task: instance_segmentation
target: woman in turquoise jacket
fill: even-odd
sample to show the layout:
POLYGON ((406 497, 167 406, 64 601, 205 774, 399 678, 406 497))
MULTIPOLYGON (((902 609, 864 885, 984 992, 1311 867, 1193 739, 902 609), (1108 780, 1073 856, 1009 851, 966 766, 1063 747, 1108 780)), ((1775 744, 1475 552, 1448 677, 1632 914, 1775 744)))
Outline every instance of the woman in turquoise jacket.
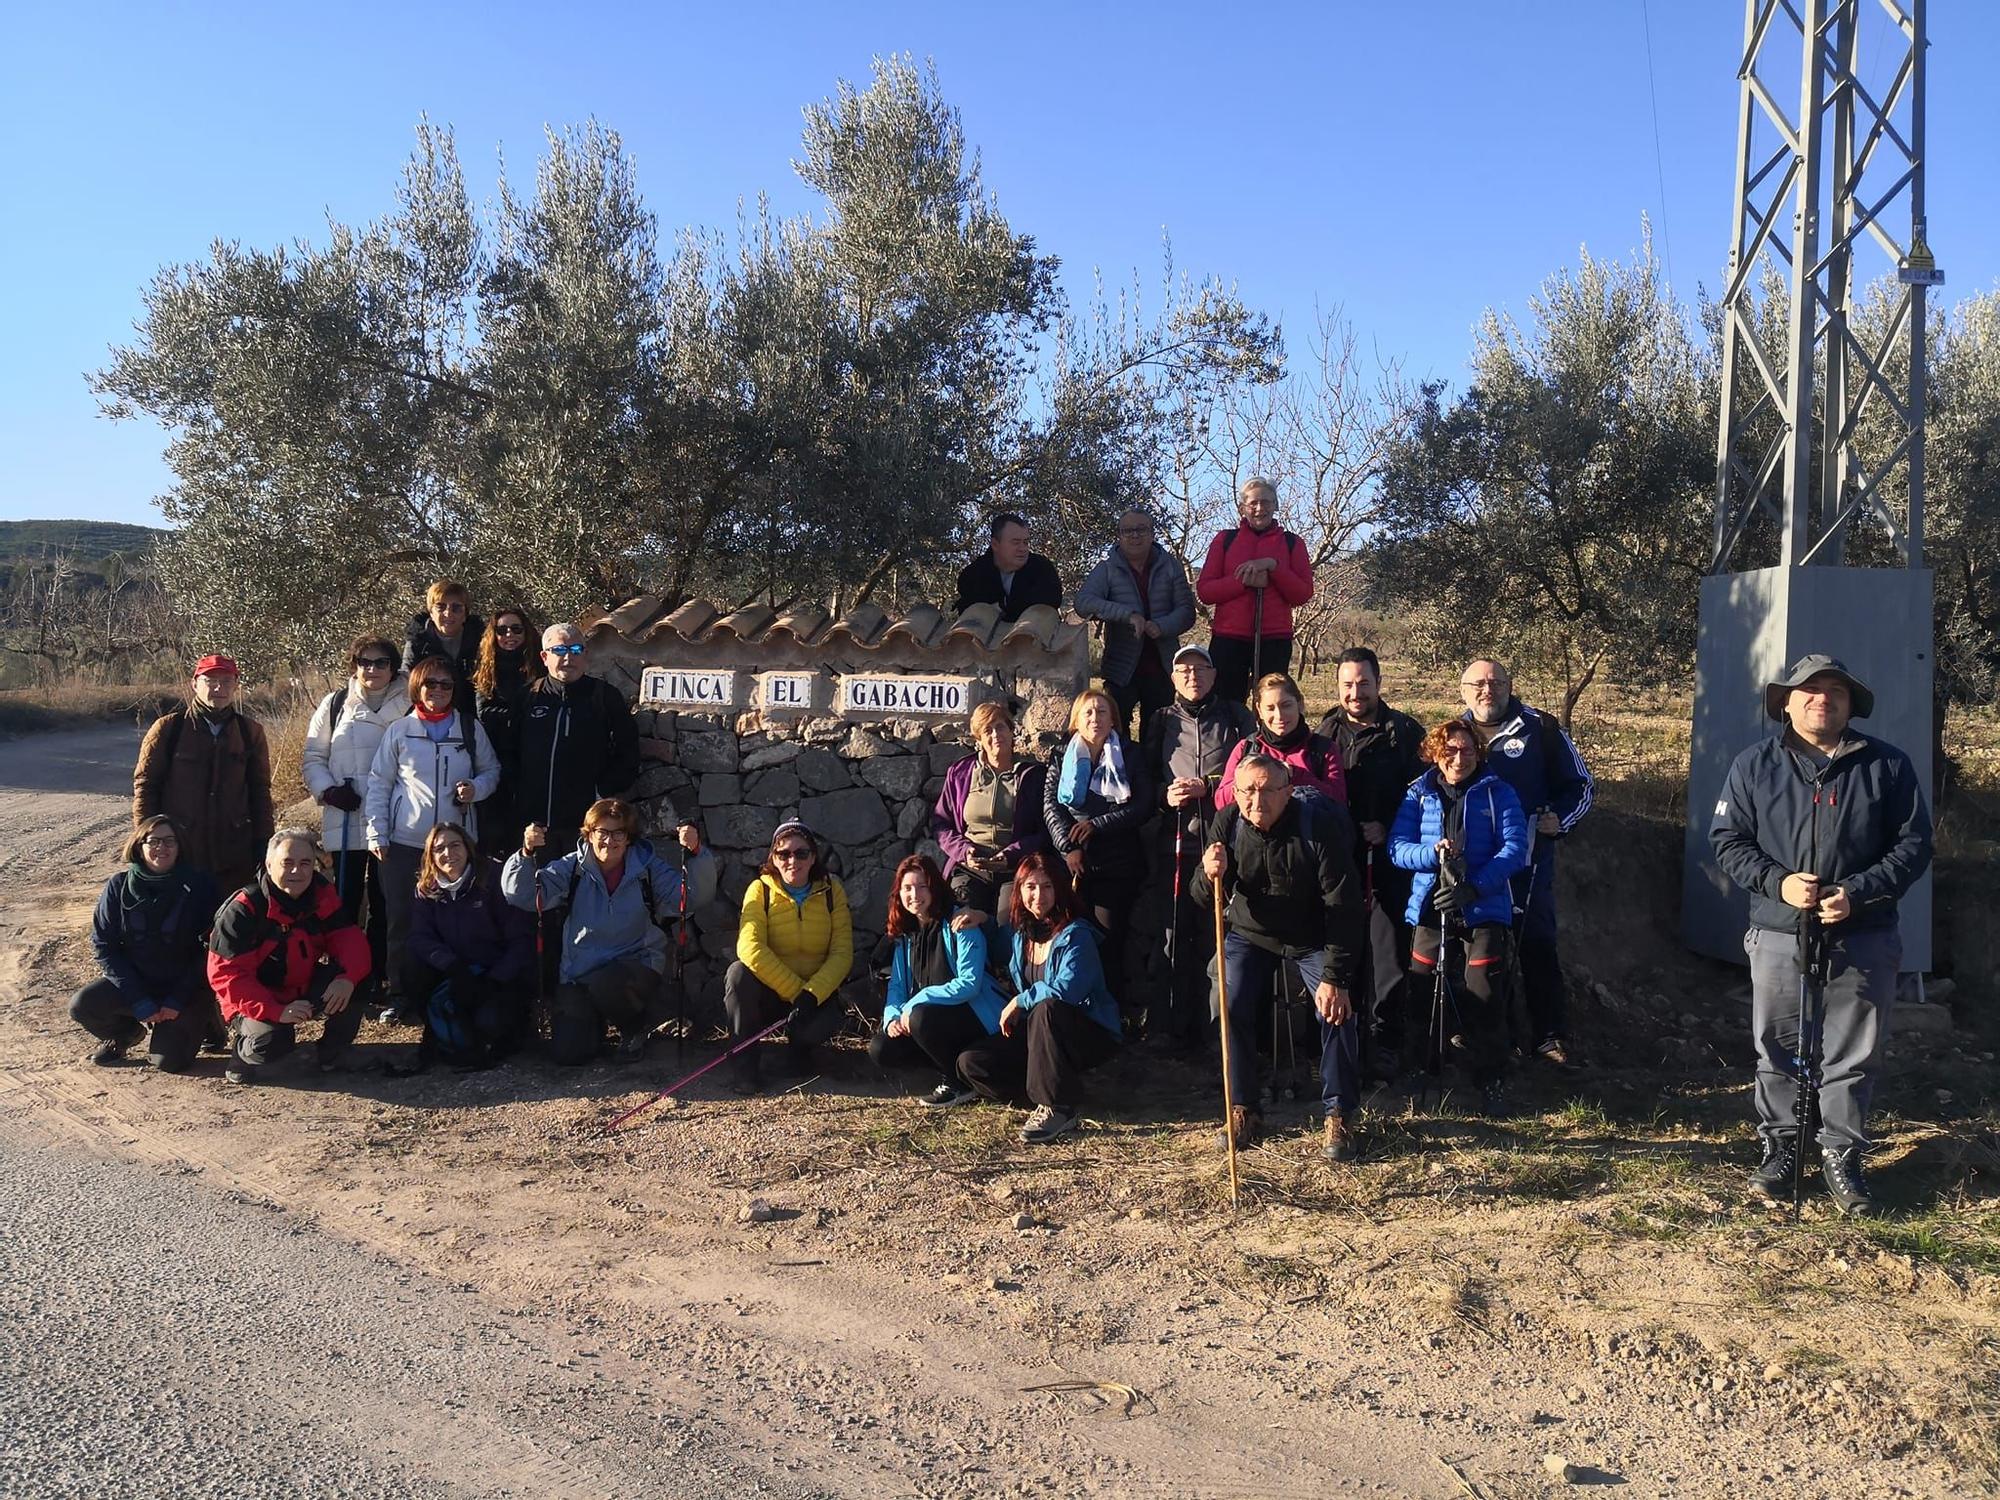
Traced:
POLYGON ((931 1108, 947 1108, 969 1102, 977 1096, 958 1071, 958 1055, 997 1031, 1003 1001, 986 967, 987 945, 983 928, 970 924, 954 931, 950 889, 939 867, 927 856, 912 855, 902 860, 894 871, 886 931, 895 944, 882 1022, 869 1044, 870 1057, 883 1068, 934 1065, 943 1078, 920 1102, 931 1108))
POLYGON ((997 1033, 959 1054, 958 1070, 977 1093, 993 1100, 1027 1098, 1034 1106, 1019 1135, 1026 1144, 1048 1143, 1076 1128, 1080 1118, 1082 1074, 1116 1052, 1121 1026, 1118 1005, 1106 983, 1095 929, 1079 915, 1065 860, 1045 852, 1029 856, 1015 871, 1012 913, 1013 949, 1011 972, 1015 993, 1000 1014, 997 1033))

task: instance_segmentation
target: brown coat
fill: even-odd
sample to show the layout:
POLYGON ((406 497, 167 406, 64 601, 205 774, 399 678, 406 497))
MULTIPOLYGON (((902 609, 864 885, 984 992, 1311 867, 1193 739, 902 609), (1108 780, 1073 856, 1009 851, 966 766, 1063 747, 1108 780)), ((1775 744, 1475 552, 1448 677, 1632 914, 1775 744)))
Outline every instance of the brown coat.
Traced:
POLYGON ((219 890, 231 891, 254 878, 275 825, 267 737, 259 723, 232 710, 220 735, 213 735, 183 707, 160 717, 144 736, 134 774, 134 824, 162 812, 175 820, 183 837, 182 861, 213 874, 219 890))

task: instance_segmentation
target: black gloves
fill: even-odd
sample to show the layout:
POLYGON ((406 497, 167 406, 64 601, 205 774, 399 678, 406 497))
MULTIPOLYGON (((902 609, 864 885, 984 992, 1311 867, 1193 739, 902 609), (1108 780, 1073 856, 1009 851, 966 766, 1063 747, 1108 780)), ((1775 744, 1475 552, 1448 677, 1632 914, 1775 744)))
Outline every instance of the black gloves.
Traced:
POLYGON ((796 1039, 820 1009, 821 1003, 808 991, 802 991, 795 1002, 787 1020, 786 1033, 788 1039, 796 1039))
POLYGON ((1469 874, 1463 860, 1454 858, 1444 861, 1440 868, 1432 902, 1440 913, 1451 913, 1469 910, 1476 902, 1477 892, 1469 880, 1469 874))
POLYGON ((363 804, 362 796, 348 783, 343 782, 328 789, 322 796, 323 805, 348 813, 360 810, 363 804))

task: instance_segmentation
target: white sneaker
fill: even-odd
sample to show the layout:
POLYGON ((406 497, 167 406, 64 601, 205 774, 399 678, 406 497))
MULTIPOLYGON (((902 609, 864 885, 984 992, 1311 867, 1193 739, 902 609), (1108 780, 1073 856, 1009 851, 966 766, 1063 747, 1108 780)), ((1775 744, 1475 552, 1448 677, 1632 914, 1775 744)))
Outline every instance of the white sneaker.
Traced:
POLYGON ((1027 1144, 1039 1144, 1051 1142, 1075 1129, 1080 1121, 1076 1115, 1051 1106, 1042 1105, 1034 1108, 1020 1130, 1020 1139, 1027 1144))

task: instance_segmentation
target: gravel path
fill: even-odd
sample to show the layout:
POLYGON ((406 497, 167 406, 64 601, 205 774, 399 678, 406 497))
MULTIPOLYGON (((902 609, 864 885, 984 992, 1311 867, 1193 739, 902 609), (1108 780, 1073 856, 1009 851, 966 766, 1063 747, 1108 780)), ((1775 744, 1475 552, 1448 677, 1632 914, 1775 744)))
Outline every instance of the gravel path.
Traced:
POLYGON ((197 1175, 174 1177, 61 1146, 18 1116, 0 1115, 0 1493, 17 1500, 123 1497, 356 1497, 817 1495, 744 1469, 674 1403, 674 1378, 577 1355, 554 1320, 509 1315, 470 1295, 334 1240, 282 1210, 204 1188, 197 1175))

